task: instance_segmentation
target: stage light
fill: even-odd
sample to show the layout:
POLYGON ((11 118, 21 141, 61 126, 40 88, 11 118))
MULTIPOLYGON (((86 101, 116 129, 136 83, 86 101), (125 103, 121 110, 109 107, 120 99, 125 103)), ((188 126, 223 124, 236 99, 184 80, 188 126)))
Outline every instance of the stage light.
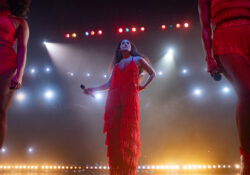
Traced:
POLYGON ((89 32, 85 32, 85 36, 89 36, 89 32))
POLYGON ((202 94, 202 90, 198 88, 194 90, 193 93, 193 94, 197 96, 201 96, 202 94))
POLYGON ((45 70, 48 74, 51 70, 49 67, 46 67, 45 70))
POLYGON ((66 38, 70 38, 70 34, 66 34, 65 36, 66 38))
POLYGON ((77 36, 76 32, 75 34, 74 32, 72 35, 73 38, 76 38, 77 36))
POLYGON ((133 27, 132 30, 132 32, 136 32, 137 31, 136 27, 133 27))
POLYGON ((162 76, 163 74, 162 70, 161 72, 160 70, 158 73, 159 76, 162 76))
POLYGON ((34 151, 32 147, 29 147, 28 150, 29 153, 33 153, 33 151, 34 151))
POLYGON ((125 32, 129 32, 130 31, 129 28, 124 29, 127 31, 125 32))
POLYGON ((34 68, 33 68, 30 70, 31 74, 35 74, 36 73, 36 69, 34 68))
POLYGON ((103 96, 102 95, 101 93, 98 93, 94 94, 94 95, 97 100, 101 100, 103 96))
POLYGON ((162 25, 161 27, 164 31, 166 29, 166 25, 162 25))
POLYGON ((92 75, 89 73, 87 73, 86 76, 89 77, 92 75))
POLYGON ((119 28, 118 31, 119 33, 123 33, 123 28, 119 28))
POLYGON ((167 53, 164 57, 164 59, 168 62, 172 62, 174 58, 174 50, 173 49, 169 49, 167 53))
POLYGON ((7 151, 5 147, 4 147, 2 148, 1 149, 1 153, 6 153, 6 151, 7 151))
POLYGON ((179 24, 176 24, 176 28, 179 28, 177 29, 181 28, 181 24, 177 23, 179 24))
POLYGON ((98 32, 98 35, 102 35, 103 33, 102 29, 101 31, 100 29, 98 32))
POLYGON ((230 88, 226 87, 224 87, 223 89, 222 87, 222 92, 226 94, 228 94, 230 92, 230 88))
POLYGON ((189 28, 189 23, 184 23, 184 27, 187 28, 189 28))
POLYGON ((107 78, 107 75, 105 73, 104 78, 107 78))
POLYGON ((44 97, 49 100, 53 98, 54 96, 54 92, 50 90, 48 90, 44 93, 44 97))
POLYGON ((240 169, 240 165, 236 164, 235 167, 236 169, 240 169))
POLYGON ((141 27, 140 29, 143 33, 145 31, 145 27, 141 27))
POLYGON ((92 36, 94 36, 95 35, 95 31, 91 31, 90 34, 92 36))
POLYGON ((46 45, 48 43, 45 41, 43 41, 43 44, 46 45))
POLYGON ((182 72, 182 74, 187 74, 188 72, 188 70, 187 69, 183 69, 182 72))
POLYGON ((73 77, 74 75, 74 73, 72 72, 67 72, 67 75, 73 77))
POLYGON ((16 100, 19 102, 23 102, 26 98, 26 97, 25 93, 22 92, 18 92, 16 95, 16 100))

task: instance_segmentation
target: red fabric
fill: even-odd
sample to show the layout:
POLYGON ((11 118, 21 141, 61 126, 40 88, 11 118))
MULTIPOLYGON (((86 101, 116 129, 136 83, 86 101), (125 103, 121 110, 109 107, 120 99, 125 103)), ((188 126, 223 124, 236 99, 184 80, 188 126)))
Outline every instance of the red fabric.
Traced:
POLYGON ((138 158, 140 154, 140 140, 139 117, 139 111, 138 88, 138 69, 136 63, 132 60, 125 68, 122 72, 116 65, 114 70, 110 89, 108 95, 105 108, 104 121, 104 134, 106 134, 107 156, 109 157, 110 175, 120 175, 122 171, 125 175, 135 175, 137 166, 138 158))
POLYGON ((250 17, 250 1, 248 0, 213 0, 211 6, 211 14, 213 22, 215 25, 216 26, 225 21, 231 20, 233 19, 244 18, 249 19, 250 17))
POLYGON ((12 69, 17 67, 17 56, 15 51, 13 47, 16 41, 16 33, 15 28, 9 18, 10 14, 11 15, 9 11, 3 11, 1 12, 0 13, 0 74, 3 74, 7 72, 12 69))
POLYGON ((213 41, 213 51, 214 55, 216 55, 237 54, 241 56, 245 59, 247 64, 250 65, 250 23, 247 25, 241 25, 229 27, 217 27, 214 32, 213 41))

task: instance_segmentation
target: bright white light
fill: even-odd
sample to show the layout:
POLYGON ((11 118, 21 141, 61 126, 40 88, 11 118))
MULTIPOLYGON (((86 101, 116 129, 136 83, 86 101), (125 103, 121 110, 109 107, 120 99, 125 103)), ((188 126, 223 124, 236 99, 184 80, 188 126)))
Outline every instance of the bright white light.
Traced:
POLYGON ((202 90, 200 89, 195 89, 193 93, 193 94, 197 96, 201 96, 202 94, 202 90))
POLYGON ((230 88, 226 87, 225 86, 222 90, 223 93, 228 94, 230 92, 230 88))
POLYGON ((45 45, 48 43, 45 41, 42 43, 45 45))
POLYGON ((94 95, 97 100, 101 100, 103 96, 101 95, 103 94, 98 93, 94 95))
POLYGON ((46 72, 50 72, 51 70, 48 66, 45 70, 46 72))
POLYGON ((159 76, 162 76, 163 74, 162 70, 161 72, 160 70, 158 73, 159 76))
POLYGON ((188 72, 188 70, 187 69, 183 69, 182 72, 183 74, 187 74, 188 72))
POLYGON ((86 76, 89 77, 90 77, 90 73, 87 73, 86 76))
POLYGON ((3 147, 1 150, 2 153, 6 153, 7 149, 6 151, 6 148, 3 147))
POLYGON ((174 58, 174 50, 173 49, 169 49, 167 53, 164 57, 164 59, 168 62, 172 62, 174 58))
POLYGON ((29 149, 28 147, 28 152, 31 153, 34 151, 32 147, 30 147, 29 149))
POLYGON ((26 99, 26 95, 22 92, 19 92, 18 94, 17 92, 16 99, 18 102, 22 102, 26 99))
POLYGON ((36 69, 33 68, 30 70, 31 74, 32 74, 36 73, 36 69))
POLYGON ((49 100, 53 98, 54 96, 54 92, 50 90, 49 90, 45 92, 44 97, 49 100))
POLYGON ((107 78, 107 75, 105 73, 104 78, 107 78))

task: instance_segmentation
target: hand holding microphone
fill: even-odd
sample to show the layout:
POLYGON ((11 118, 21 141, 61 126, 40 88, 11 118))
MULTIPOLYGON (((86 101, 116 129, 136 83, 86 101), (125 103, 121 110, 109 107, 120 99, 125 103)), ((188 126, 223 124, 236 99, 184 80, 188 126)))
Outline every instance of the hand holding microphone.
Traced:
POLYGON ((86 90, 85 85, 80 85, 81 90, 82 89, 84 94, 89 95, 90 95, 90 96, 95 98, 95 96, 93 94, 93 89, 89 88, 87 88, 86 90))
POLYGON ((207 63, 207 70, 213 78, 215 81, 220 81, 222 78, 221 74, 219 73, 221 73, 220 69, 217 64, 213 58, 210 57, 206 59, 207 63))

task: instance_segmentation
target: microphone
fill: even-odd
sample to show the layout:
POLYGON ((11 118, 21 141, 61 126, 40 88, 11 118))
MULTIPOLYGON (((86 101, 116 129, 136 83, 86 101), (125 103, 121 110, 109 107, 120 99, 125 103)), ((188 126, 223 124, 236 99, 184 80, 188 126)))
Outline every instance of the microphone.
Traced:
POLYGON ((213 73, 212 76, 215 81, 220 81, 222 78, 221 74, 219 73, 213 73))
POLYGON ((81 84, 80 87, 83 91, 85 89, 85 85, 81 84))
MULTIPOLYGON (((85 85, 81 84, 80 87, 82 90, 85 90, 86 86, 85 88, 85 85)), ((95 98, 95 97, 92 93, 87 95, 91 95, 90 96, 95 98)))
POLYGON ((222 78, 221 74, 216 70, 213 70, 211 73, 211 75, 215 81, 220 81, 222 78))

